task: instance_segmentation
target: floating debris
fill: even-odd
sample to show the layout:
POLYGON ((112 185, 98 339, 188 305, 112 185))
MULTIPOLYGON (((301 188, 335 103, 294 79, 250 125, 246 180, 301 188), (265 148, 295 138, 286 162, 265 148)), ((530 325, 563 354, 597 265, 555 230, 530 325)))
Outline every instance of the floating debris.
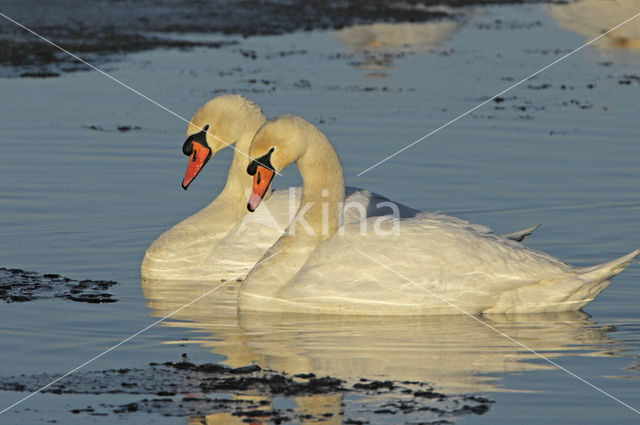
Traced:
POLYGON ((76 280, 56 274, 41 274, 36 272, 17 269, 9 269, 2 267, 0 271, 0 300, 8 303, 33 301, 39 299, 47 299, 60 298, 78 302, 93 303, 112 303, 118 301, 105 291, 118 283, 113 281, 93 280, 76 280))
MULTIPOLYGON (((448 395, 435 391, 428 383, 368 380, 363 378, 352 384, 333 377, 318 377, 313 373, 292 375, 263 369, 256 365, 234 368, 214 363, 195 364, 187 361, 180 362, 150 363, 147 367, 112 369, 100 371, 77 372, 41 391, 56 394, 87 394, 91 395, 116 394, 141 395, 142 399, 119 405, 105 403, 102 399, 98 406, 73 407, 70 412, 74 414, 103 415, 113 414, 121 416, 137 413, 157 414, 174 417, 188 416, 197 417, 219 414, 230 414, 250 421, 255 418, 272 423, 308 421, 324 421, 333 416, 341 418, 343 423, 358 423, 364 417, 375 415, 395 415, 403 420, 442 421, 466 414, 481 415, 489 411, 493 401, 478 396, 448 395), (355 403, 358 418, 349 418, 352 412, 345 405, 345 394, 349 394, 350 403, 355 403), (305 401, 312 401, 322 399, 322 409, 305 409, 305 401), (291 398, 298 407, 293 409, 290 403, 273 403, 276 398, 291 398)), ((0 378, 0 390, 27 392, 39 390, 59 376, 50 374, 0 378)))

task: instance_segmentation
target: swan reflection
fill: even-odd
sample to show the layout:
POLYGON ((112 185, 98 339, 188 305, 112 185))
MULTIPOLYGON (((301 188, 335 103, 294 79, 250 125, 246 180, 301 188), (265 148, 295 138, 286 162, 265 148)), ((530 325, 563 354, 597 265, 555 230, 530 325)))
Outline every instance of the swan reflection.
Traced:
MULTIPOLYGON (((498 374, 553 369, 551 365, 484 325, 466 316, 402 317, 323 316, 267 313, 236 313, 238 282, 230 282, 203 299, 176 313, 164 326, 188 328, 195 332, 191 342, 197 342, 226 357, 226 364, 234 368, 254 363, 263 368, 294 374, 312 373, 318 376, 330 376, 353 382, 360 378, 417 381, 433 383, 439 391, 455 393, 498 391, 514 391, 518 388, 503 388, 498 374)), ((482 320, 528 347, 551 359, 569 355, 599 356, 611 355, 613 341, 608 335, 610 328, 596 325, 582 311, 560 314, 504 316, 483 316, 482 320)), ((164 317, 215 287, 215 284, 156 281, 144 280, 142 284, 151 316, 164 317)))
MULTIPOLYGON (((468 8, 463 10, 456 10, 456 16, 432 21, 416 23, 381 23, 354 25, 335 31, 335 35, 345 51, 354 55, 356 60, 353 64, 359 69, 368 71, 385 70, 393 67, 393 58, 408 53, 423 53, 436 51, 453 38, 457 33, 475 13, 475 9, 468 8)), ((371 76, 384 75, 372 73, 371 76)), ((454 15, 449 10, 449 14, 454 15)))
POLYGON ((421 23, 380 23, 349 26, 335 32, 336 36, 346 50, 357 53, 368 52, 388 53, 417 52, 425 52, 439 47, 446 42, 451 40, 464 24, 464 20, 440 20, 421 23))
MULTIPOLYGON (((308 425, 320 424, 327 425, 339 425, 343 423, 344 418, 342 412, 341 404, 343 400, 341 394, 322 394, 319 395, 295 397, 294 400, 300 412, 301 424, 308 425)), ((256 425, 264 423, 264 417, 269 415, 262 416, 261 413, 267 413, 274 408, 272 402, 268 397, 256 395, 236 395, 233 400, 248 401, 255 405, 261 406, 253 411, 255 416, 240 416, 231 412, 221 412, 207 415, 203 417, 194 417, 188 418, 187 425, 245 425, 248 423, 256 425)))
MULTIPOLYGON (((562 28, 584 36, 586 41, 590 41, 635 15, 640 11, 638 8, 639 4, 637 0, 577 0, 564 4, 556 4, 544 6, 548 13, 558 24, 562 28)), ((601 48, 640 49, 640 26, 637 22, 633 21, 624 25, 603 37, 592 45, 601 48)))

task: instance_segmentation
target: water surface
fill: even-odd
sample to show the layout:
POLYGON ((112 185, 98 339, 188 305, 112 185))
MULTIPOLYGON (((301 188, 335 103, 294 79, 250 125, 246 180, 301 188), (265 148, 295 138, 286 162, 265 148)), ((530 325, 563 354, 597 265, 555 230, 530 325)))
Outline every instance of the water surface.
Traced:
MULTIPOLYGON (((487 225, 503 233, 540 223, 544 225, 525 243, 579 266, 600 263, 639 247, 640 218, 639 80, 640 52, 605 44, 585 49, 407 151, 357 178, 364 169, 582 44, 590 34, 580 28, 608 25, 593 4, 582 2, 593 13, 536 5, 468 8, 456 22, 351 27, 337 32, 318 31, 232 40, 240 43, 216 49, 160 50, 124 56, 108 64, 109 72, 187 119, 204 102, 218 93, 241 92, 262 106, 269 117, 294 112, 312 121, 328 134, 342 158, 347 184, 367 188, 419 209, 440 211, 487 225), (394 41, 398 33, 413 46, 394 41)), ((95 72, 81 72, 50 79, 2 79, 0 182, 0 266, 120 282, 109 290, 118 303, 86 304, 53 299, 0 305, 0 330, 6 343, 0 364, 0 376, 67 372, 207 290, 206 286, 140 282, 139 267, 146 247, 164 230, 206 205, 223 186, 231 151, 216 156, 187 193, 179 187, 186 164, 180 151, 186 124, 95 72)), ((234 367, 255 363, 279 371, 333 376, 354 382, 361 378, 423 381, 448 394, 480 395, 495 401, 487 413, 446 418, 461 423, 534 423, 637 422, 637 414, 467 317, 394 319, 235 315, 232 286, 228 286, 86 366, 87 370, 145 366, 150 362, 178 361, 185 352, 193 362, 222 362, 234 367)), ((488 323, 635 408, 640 408, 638 357, 640 353, 640 266, 634 263, 582 313, 558 316, 488 317, 488 323)), ((143 396, 40 394, 0 416, 2 422, 114 423, 129 422, 188 423, 189 419, 142 413, 100 416, 70 411, 107 402, 116 405, 138 400, 143 396)), ((338 420, 359 418, 374 423, 397 423, 417 418, 358 412, 363 399, 347 397, 322 401, 338 420)), ((291 167, 276 184, 284 188, 300 181, 291 167)), ((3 408, 27 393, 2 392, 3 408)), ((211 35, 181 35, 199 41, 211 35)))

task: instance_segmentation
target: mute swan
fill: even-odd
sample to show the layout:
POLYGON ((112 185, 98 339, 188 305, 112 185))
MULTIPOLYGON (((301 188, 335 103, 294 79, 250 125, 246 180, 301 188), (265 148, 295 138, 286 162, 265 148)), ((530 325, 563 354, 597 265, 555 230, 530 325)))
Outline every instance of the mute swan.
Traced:
POLYGON ((266 123, 254 137, 249 152, 254 159, 246 170, 254 176, 253 191, 246 206, 254 211, 276 174, 295 161, 303 179, 301 203, 297 215, 285 232, 244 280, 239 294, 239 309, 251 311, 281 311, 315 313, 414 315, 461 313, 442 299, 471 314, 490 313, 530 313, 579 310, 609 285, 611 278, 632 262, 640 250, 599 266, 584 268, 575 268, 544 253, 532 250, 507 239, 478 231, 468 223, 452 217, 423 213, 404 219, 390 219, 381 224, 379 218, 366 220, 366 233, 359 223, 339 225, 344 189, 343 173, 337 153, 323 133, 310 123, 299 117, 285 116, 266 123), (398 233, 390 231, 396 223, 400 225, 398 233))
MULTIPOLYGON (((251 189, 253 179, 245 172, 250 161, 247 154, 254 134, 266 120, 262 110, 254 103, 239 95, 224 95, 212 99, 202 106, 191 119, 187 129, 187 139, 183 146, 183 152, 191 157, 182 185, 185 190, 212 156, 235 142, 235 150, 225 187, 216 199, 202 210, 180 222, 157 238, 147 250, 141 266, 142 277, 147 279, 204 280, 242 278, 278 238, 289 223, 299 203, 300 189, 274 191, 262 207, 251 216, 247 217, 246 198, 251 189)), ((347 202, 362 207, 350 209, 346 216, 347 221, 360 221, 363 216, 373 216, 388 213, 387 208, 377 208, 378 204, 390 201, 384 197, 354 188, 347 188, 348 197, 347 202)), ((513 240, 521 240, 529 235, 535 227, 509 234, 513 240)), ((417 211, 396 203, 401 216, 411 216, 417 211)))
POLYGON ((189 166, 181 186, 186 189, 209 159, 219 151, 227 147, 229 143, 235 143, 237 150, 233 157, 225 187, 215 200, 199 212, 185 219, 159 236, 147 250, 141 268, 142 277, 151 279, 196 280, 227 279, 237 277, 238 272, 254 264, 280 235, 288 220, 287 214, 278 214, 287 209, 271 208, 273 203, 284 202, 280 197, 276 196, 266 200, 268 210, 273 210, 269 218, 274 221, 272 226, 261 225, 259 219, 246 223, 245 228, 249 233, 235 231, 245 215, 246 191, 250 190, 251 179, 245 172, 249 160, 246 154, 253 135, 266 120, 262 110, 254 103, 239 95, 223 95, 210 100, 199 109, 190 121, 187 130, 187 139, 183 146, 184 153, 190 155, 189 166), (241 238, 252 236, 246 241, 241 238), (243 249, 235 249, 241 245, 243 249))

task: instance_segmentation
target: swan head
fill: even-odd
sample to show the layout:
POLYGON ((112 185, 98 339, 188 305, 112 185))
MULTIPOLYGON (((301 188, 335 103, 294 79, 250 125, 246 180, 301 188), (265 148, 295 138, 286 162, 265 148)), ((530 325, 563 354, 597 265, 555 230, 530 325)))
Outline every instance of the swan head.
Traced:
POLYGON ((183 153, 189 157, 188 167, 181 185, 185 191, 209 160, 219 151, 228 147, 241 140, 246 140, 247 146, 236 146, 236 150, 242 150, 245 155, 255 130, 267 120, 260 107, 243 96, 239 95, 222 95, 212 99, 199 108, 188 124, 187 137, 182 147, 183 153))
POLYGON ((252 160, 247 168, 247 173, 254 176, 253 190, 247 205, 248 211, 254 211, 266 194, 275 175, 302 156, 308 147, 307 138, 315 128, 311 123, 299 117, 286 115, 267 122, 254 136, 249 151, 249 155, 252 160))

